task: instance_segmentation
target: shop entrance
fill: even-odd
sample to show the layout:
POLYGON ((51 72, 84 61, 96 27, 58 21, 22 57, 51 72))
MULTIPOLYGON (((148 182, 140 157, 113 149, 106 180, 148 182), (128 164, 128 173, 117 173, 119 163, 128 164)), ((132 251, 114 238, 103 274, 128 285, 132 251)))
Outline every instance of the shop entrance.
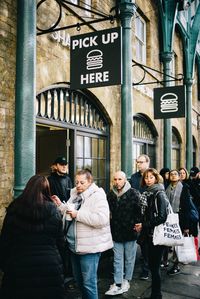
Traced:
POLYGON ((103 112, 103 108, 97 98, 88 91, 71 90, 67 84, 57 84, 44 89, 37 94, 36 101, 36 172, 45 175, 49 175, 50 171, 50 167, 57 156, 65 156, 69 164, 69 175, 73 183, 75 171, 85 168, 90 169, 94 177, 94 181, 108 192, 110 184, 109 179, 109 123, 103 112))
POLYGON ((53 126, 45 126, 37 125, 36 130, 36 172, 43 175, 49 175, 49 174, 51 170, 50 168, 53 162, 58 156, 65 156, 69 164, 73 163, 73 161, 70 161, 69 157, 69 153, 70 149, 69 150, 70 142, 69 136, 70 134, 69 129, 52 127, 53 126))

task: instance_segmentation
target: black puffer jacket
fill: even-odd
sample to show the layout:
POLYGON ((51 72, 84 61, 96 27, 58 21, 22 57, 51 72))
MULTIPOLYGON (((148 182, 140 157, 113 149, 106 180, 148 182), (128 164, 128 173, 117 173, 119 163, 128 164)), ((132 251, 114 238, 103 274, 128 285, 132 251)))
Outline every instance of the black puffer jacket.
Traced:
POLYGON ((150 236, 154 235, 153 234, 154 227, 160 224, 165 222, 167 217, 167 205, 169 201, 165 192, 164 187, 162 184, 155 184, 155 185, 148 187, 146 191, 142 194, 142 196, 146 196, 147 200, 147 206, 144 213, 143 224, 142 235, 150 236), (156 207, 155 200, 157 203, 157 209, 156 207))
POLYGON ((137 233, 133 230, 135 223, 141 223, 142 218, 141 217, 140 197, 140 193, 136 190, 132 188, 128 182, 126 182, 127 187, 126 189, 127 191, 118 197, 114 189, 109 192, 107 196, 111 214, 111 231, 113 240, 117 242, 125 242, 135 240, 137 239, 137 233))
POLYGON ((65 254, 64 249, 64 241, 62 227, 62 220, 59 212, 53 203, 48 202, 37 211, 37 224, 34 219, 26 218, 25 214, 21 215, 20 210, 24 208, 18 204, 18 198, 8 207, 0 238, 0 267, 4 273, 0 295, 0 299, 64 299, 64 274, 63 259, 65 254))

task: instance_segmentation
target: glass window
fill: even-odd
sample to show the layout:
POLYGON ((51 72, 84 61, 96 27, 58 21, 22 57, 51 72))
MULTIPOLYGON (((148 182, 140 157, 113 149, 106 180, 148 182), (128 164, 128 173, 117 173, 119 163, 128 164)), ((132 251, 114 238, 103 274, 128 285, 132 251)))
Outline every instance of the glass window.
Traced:
POLYGON ((93 158, 98 157, 98 139, 94 138, 92 138, 92 156, 95 157, 93 158))
POLYGON ((193 141, 193 166, 196 166, 197 164, 196 154, 197 150, 197 144, 195 139, 193 135, 192 137, 193 141))
POLYGON ((138 15, 135 19, 135 27, 136 45, 136 60, 139 62, 146 63, 146 24, 144 20, 139 16, 138 15))
POLYGON ((84 155, 86 158, 91 157, 91 138, 87 137, 84 137, 84 155))
POLYGON ((99 140, 99 157, 102 158, 105 156, 105 144, 104 140, 99 140))
POLYGON ((180 168, 180 137, 177 130, 174 128, 172 128, 172 168, 176 169, 180 168))
POLYGON ((97 183, 101 187, 106 185, 106 149, 105 151, 106 145, 106 140, 105 138, 100 136, 96 136, 78 135, 77 138, 77 147, 82 147, 83 150, 77 148, 77 153, 79 153, 83 156, 77 155, 77 164, 76 169, 85 168, 87 168, 91 170, 94 177, 94 179, 97 183), (81 160, 80 157, 84 157, 81 160))
POLYGON ((137 114, 139 115, 134 116, 133 121, 133 172, 137 172, 136 161, 137 157, 142 154, 147 154, 150 158, 150 166, 157 168, 156 167, 156 162, 155 141, 155 137, 157 136, 157 132, 152 122, 151 124, 149 120, 142 115, 137 114))
POLYGON ((83 143, 83 136, 77 136, 77 157, 83 157, 83 152, 84 148, 83 143))

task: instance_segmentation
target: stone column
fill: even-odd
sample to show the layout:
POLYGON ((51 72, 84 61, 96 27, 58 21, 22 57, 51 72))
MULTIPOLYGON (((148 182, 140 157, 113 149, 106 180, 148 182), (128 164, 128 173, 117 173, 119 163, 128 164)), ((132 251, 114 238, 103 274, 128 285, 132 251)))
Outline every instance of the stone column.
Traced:
POLYGON ((16 95, 15 118, 15 172, 14 193, 15 197, 21 193, 27 181, 35 172, 35 114, 34 107, 36 94, 35 93, 36 45, 36 0, 27 0, 29 1, 17 0, 17 45, 16 68, 16 95))
POLYGON ((193 164, 193 149, 192 130, 192 89, 193 81, 192 79, 188 79, 185 81, 186 89, 186 130, 186 167, 189 171, 193 164))
POLYGON ((121 169, 125 172, 128 177, 130 177, 132 173, 132 165, 133 135, 133 126, 132 91, 132 56, 131 33, 131 21, 135 10, 135 6, 132 0, 122 0, 119 4, 121 24, 122 28, 122 75, 121 98, 121 169))
MULTIPOLYGON (((169 119, 164 119, 163 127, 164 125, 163 132, 164 139, 163 152, 163 160, 164 164, 163 167, 167 167, 167 168, 171 169, 171 161, 172 153, 171 155, 172 145, 172 133, 171 120, 169 119)), ((161 59, 163 63, 163 70, 164 74, 163 79, 165 81, 169 80, 169 76, 171 71, 170 64, 170 63, 172 60, 172 52, 162 52, 161 55, 161 59)), ((165 87, 166 87, 170 86, 170 82, 166 82, 164 83, 165 87)))

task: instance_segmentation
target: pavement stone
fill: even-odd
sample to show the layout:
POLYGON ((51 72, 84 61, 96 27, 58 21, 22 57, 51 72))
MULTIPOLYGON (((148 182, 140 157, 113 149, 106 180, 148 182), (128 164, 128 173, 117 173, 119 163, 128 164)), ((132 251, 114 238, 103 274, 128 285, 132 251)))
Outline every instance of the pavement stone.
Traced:
MULTIPOLYGON (((185 265, 180 264, 181 272, 175 276, 171 276, 167 275, 167 269, 161 269, 162 281, 162 289, 163 299, 200 299, 200 261, 197 262, 185 265)), ((141 267, 140 250, 138 245, 138 250, 136 260, 135 268, 133 278, 130 283, 130 287, 129 291, 120 295, 116 296, 105 296, 105 293, 113 282, 113 266, 112 268, 113 262, 112 253, 111 251, 104 253, 100 261, 99 269, 98 274, 98 281, 99 299, 106 299, 110 298, 123 299, 127 298, 128 299, 142 298, 145 296, 150 296, 151 286, 151 277, 147 281, 143 281, 139 279, 141 267)), ((74 290, 66 290, 66 299, 81 299, 81 295, 76 287, 74 290)))

